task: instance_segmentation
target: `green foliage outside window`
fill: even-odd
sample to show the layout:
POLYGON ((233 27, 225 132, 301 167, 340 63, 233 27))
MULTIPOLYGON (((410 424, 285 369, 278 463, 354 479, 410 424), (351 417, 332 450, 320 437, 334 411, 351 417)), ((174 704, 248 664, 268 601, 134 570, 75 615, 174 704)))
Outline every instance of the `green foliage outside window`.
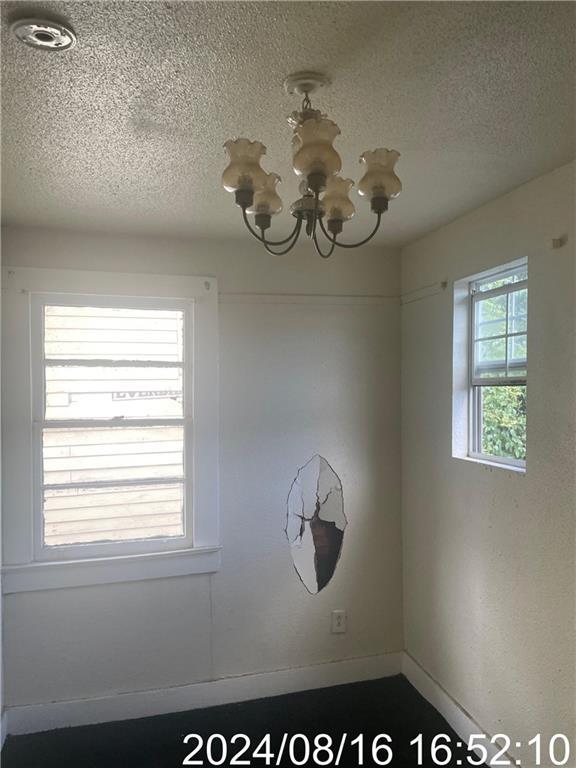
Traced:
POLYGON ((526 456, 526 386, 503 386, 501 387, 482 387, 482 452, 494 456, 499 456, 525 460, 526 456))

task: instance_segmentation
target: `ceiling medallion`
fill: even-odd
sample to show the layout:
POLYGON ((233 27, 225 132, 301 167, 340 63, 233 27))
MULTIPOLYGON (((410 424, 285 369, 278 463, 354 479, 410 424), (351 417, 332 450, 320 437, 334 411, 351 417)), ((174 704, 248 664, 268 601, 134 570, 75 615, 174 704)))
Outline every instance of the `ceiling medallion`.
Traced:
POLYGON ((289 209, 296 221, 293 230, 285 239, 269 240, 266 234, 271 224, 271 217, 282 211, 282 201, 276 190, 280 177, 275 173, 267 173, 259 164, 267 149, 262 143, 242 138, 228 140, 224 145, 231 160, 222 175, 222 184, 227 191, 235 193, 236 204, 241 208, 244 222, 251 233, 270 253, 281 255, 291 250, 298 240, 303 228, 307 236, 311 238, 319 255, 327 259, 336 247, 353 248, 366 244, 378 231, 383 213, 388 209, 389 201, 401 194, 402 184, 393 169, 400 155, 397 151, 381 148, 361 153, 360 162, 365 166, 364 173, 358 184, 358 194, 369 199, 377 221, 369 235, 358 243, 345 243, 338 240, 345 222, 354 216, 355 207, 349 196, 354 181, 338 176, 343 162, 332 143, 340 133, 339 126, 312 106, 309 95, 330 82, 326 75, 310 72, 300 72, 286 78, 284 85, 287 92, 303 96, 301 109, 292 113, 287 121, 293 130, 292 147, 292 162, 294 171, 301 180, 299 188, 301 196, 289 209), (248 216, 254 216, 254 226, 249 220, 248 216))

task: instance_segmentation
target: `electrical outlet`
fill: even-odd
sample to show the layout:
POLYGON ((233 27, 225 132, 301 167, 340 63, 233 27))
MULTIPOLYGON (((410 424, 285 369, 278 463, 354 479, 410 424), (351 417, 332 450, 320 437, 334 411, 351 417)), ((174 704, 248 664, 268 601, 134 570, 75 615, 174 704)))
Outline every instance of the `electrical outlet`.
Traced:
POLYGON ((331 614, 331 633, 335 634, 344 633, 346 632, 346 610, 334 610, 331 614))

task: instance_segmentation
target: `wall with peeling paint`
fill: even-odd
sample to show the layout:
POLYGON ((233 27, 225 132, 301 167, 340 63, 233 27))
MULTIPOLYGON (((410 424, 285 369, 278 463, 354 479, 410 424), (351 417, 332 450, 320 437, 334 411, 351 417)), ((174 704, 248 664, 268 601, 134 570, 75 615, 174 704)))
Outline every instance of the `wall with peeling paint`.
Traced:
POLYGON ((5 600, 6 698, 9 706, 180 685, 206 680, 402 650, 400 508, 399 252, 370 247, 356 254, 338 254, 326 263, 305 247, 280 260, 269 256, 245 239, 241 243, 105 236, 11 227, 4 232, 4 260, 7 265, 215 275, 218 279, 221 295, 221 425, 220 452, 223 565, 219 574, 8 595, 5 600), (310 596, 295 573, 284 531, 287 495, 298 468, 317 452, 326 457, 341 477, 348 525, 341 558, 331 583, 318 595, 310 596), (342 608, 348 611, 348 632, 343 635, 330 635, 330 611, 342 608), (388 296, 350 301, 342 296, 388 296))
MULTIPOLYGON (((574 163, 529 183, 442 228, 404 249, 402 258, 403 294, 448 279, 448 289, 402 306, 403 533, 405 640, 407 651, 478 722, 479 732, 508 734, 524 742, 540 732, 547 737, 561 731, 572 737, 576 729, 574 712, 575 484, 575 298, 574 163), (452 321, 452 281, 525 256, 529 257, 528 398, 528 454, 526 475, 451 457, 452 321), (568 235, 565 247, 552 250, 552 239, 568 235)), ((517 753, 529 765, 528 750, 517 753)))

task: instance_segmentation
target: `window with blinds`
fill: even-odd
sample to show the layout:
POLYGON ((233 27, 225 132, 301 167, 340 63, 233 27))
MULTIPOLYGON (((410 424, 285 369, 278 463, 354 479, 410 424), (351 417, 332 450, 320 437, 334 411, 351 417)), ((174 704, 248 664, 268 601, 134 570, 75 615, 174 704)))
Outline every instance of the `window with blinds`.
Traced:
POLYGON ((491 457, 509 463, 524 464, 526 457, 526 409, 527 351, 528 271, 525 263, 477 279, 470 283, 471 320, 470 325, 471 448, 470 452, 473 457, 491 457))
POLYGON ((167 540, 187 540, 185 459, 187 427, 185 406, 190 372, 187 368, 185 337, 191 320, 187 307, 174 308, 168 301, 139 305, 90 297, 88 306, 79 297, 67 299, 61 303, 41 303, 36 315, 41 327, 41 375, 38 387, 40 417, 37 424, 37 450, 41 467, 42 547, 53 548, 167 540))

